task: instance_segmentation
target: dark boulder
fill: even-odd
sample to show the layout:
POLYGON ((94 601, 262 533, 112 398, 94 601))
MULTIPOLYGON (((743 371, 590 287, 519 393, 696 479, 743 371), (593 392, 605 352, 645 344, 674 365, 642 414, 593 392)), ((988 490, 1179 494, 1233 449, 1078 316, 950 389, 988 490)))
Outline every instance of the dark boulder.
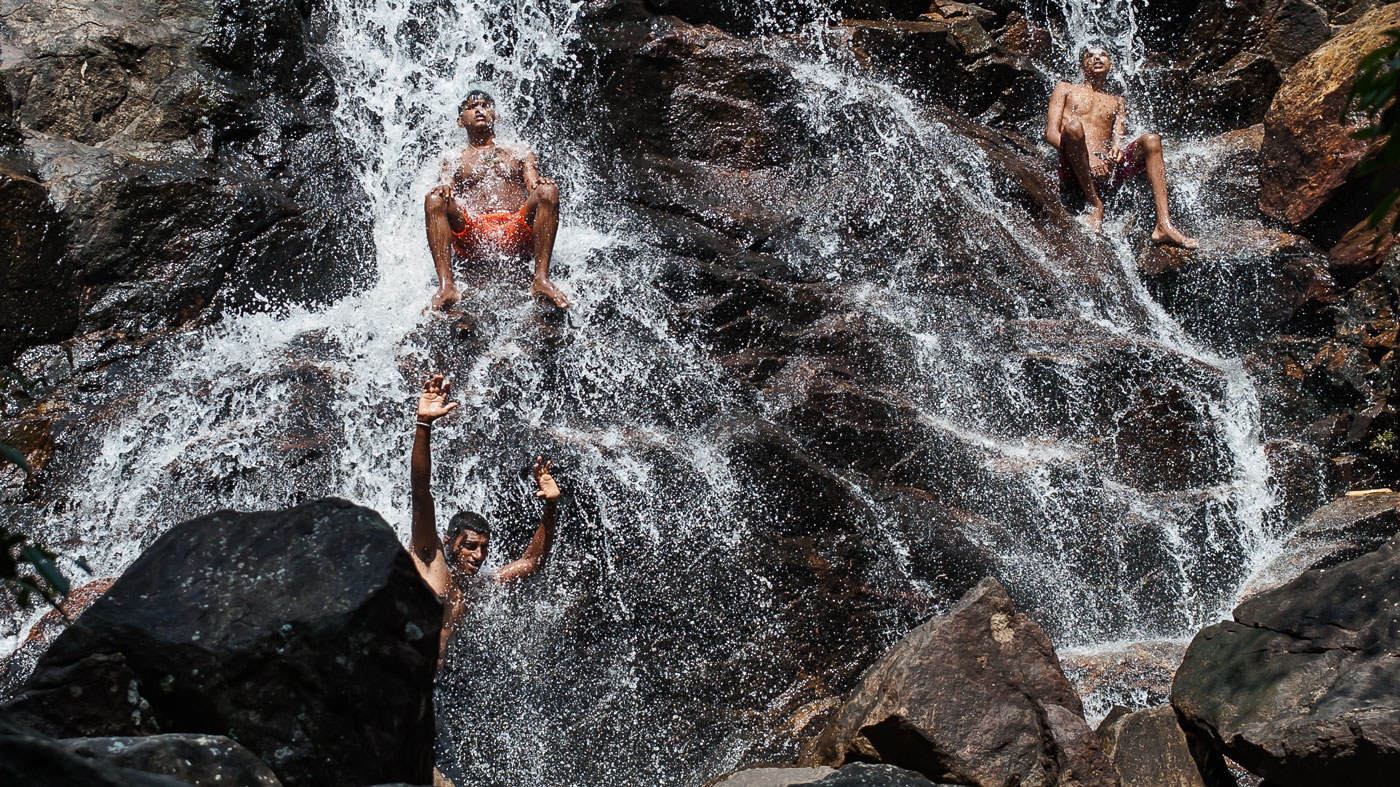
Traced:
POLYGON ((1267 4, 1261 27, 1262 35, 1258 45, 1273 63, 1279 73, 1285 72, 1296 63, 1323 45, 1333 35, 1325 9, 1309 0, 1272 0, 1267 4))
POLYGON ((186 787, 187 783, 174 778, 121 767, 106 762, 90 760, 75 753, 58 741, 38 733, 0 714, 0 784, 30 787, 72 787, 77 784, 86 787, 186 787))
POLYGON ((173 777, 184 783, 201 787, 280 787, 281 783, 267 766, 247 749, 227 737, 215 735, 181 734, 168 734, 141 737, 78 738, 63 740, 61 744, 79 756, 134 770, 173 777))
POLYGON ((1298 227, 1336 196, 1345 200, 1352 190, 1344 189, 1356 166, 1377 143, 1356 139, 1351 135, 1359 128, 1343 113, 1360 60, 1387 40, 1383 32, 1400 24, 1400 5, 1390 5, 1369 13, 1290 68, 1265 117, 1265 139, 1261 149, 1260 208, 1267 215, 1298 227))
POLYGON ((1172 702, 1187 733, 1209 741, 1213 748, 1279 787, 1300 787, 1324 784, 1381 784, 1391 780, 1400 762, 1400 700, 1393 688, 1400 680, 1400 538, 1375 551, 1327 569, 1310 570, 1285 585, 1249 599, 1234 609, 1234 619, 1205 628, 1193 640, 1172 685, 1172 702))
POLYGON ((984 787, 996 785, 1054 785, 1071 776, 1082 785, 1113 785, 1112 774, 1083 718, 1081 702, 1061 670, 1048 638, 1032 620, 1016 611, 1001 584, 988 578, 967 594, 954 608, 916 628, 870 667, 818 742, 811 760, 832 766, 866 760, 913 769, 931 778, 984 787))
POLYGON ((22 348, 67 337, 78 323, 77 294, 62 258, 63 226, 47 189, 25 160, 0 157, 0 247, 5 249, 0 267, 0 363, 8 363, 22 348))
POLYGON ((1153 296, 1194 335, 1223 350, 1241 351, 1264 339, 1283 333, 1310 333, 1331 320, 1329 305, 1337 301, 1339 288, 1330 271, 1327 256, 1304 237, 1243 221, 1224 237, 1206 239, 1198 250, 1188 251, 1151 244, 1138 265, 1153 296))
POLYGON ((166 733, 226 734, 253 752, 288 785, 373 783, 396 779, 424 783, 432 764, 433 725, 431 695, 441 610, 391 530, 374 512, 337 500, 322 500, 282 511, 248 514, 221 512, 180 524, 162 535, 85 614, 56 640, 10 708, 16 718, 44 732, 65 737, 126 736, 166 733))

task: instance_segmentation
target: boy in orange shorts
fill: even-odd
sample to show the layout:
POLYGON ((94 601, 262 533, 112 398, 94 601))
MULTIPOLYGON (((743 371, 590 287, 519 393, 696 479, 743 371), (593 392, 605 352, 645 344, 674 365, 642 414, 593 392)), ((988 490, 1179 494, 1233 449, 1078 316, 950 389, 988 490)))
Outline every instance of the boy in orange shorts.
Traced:
POLYGON ((494 255, 535 256, 534 277, 530 293, 565 309, 570 302, 548 276, 559 217, 559 193, 556 183, 540 175, 534 154, 522 145, 497 145, 495 138, 496 111, 492 97, 480 90, 470 92, 459 108, 458 125, 467 130, 469 144, 446 169, 451 171, 450 184, 431 189, 424 202, 428 242, 441 285, 431 301, 434 309, 447 309, 461 299, 451 268, 452 251, 471 263, 478 263, 494 255))

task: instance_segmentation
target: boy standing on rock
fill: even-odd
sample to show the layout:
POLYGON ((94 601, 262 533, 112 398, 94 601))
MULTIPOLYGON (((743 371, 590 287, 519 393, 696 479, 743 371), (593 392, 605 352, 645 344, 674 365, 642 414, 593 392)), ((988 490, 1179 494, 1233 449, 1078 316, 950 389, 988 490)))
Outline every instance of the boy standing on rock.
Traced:
POLYGON ((533 254, 535 261, 531 295, 545 298, 559 308, 569 308, 568 299, 548 277, 559 217, 559 191, 555 182, 540 175, 534 154, 523 146, 498 145, 495 138, 496 111, 493 98, 483 91, 472 90, 459 107, 458 125, 466 129, 469 144, 445 170, 450 172, 450 183, 433 188, 425 198, 425 217, 429 247, 441 284, 431 301, 434 309, 447 309, 461 299, 451 267, 452 251, 474 265, 498 256, 519 257, 533 254))
POLYGON ((1112 64, 1108 52, 1098 46, 1084 50, 1080 62, 1085 78, 1082 84, 1058 83, 1050 97, 1045 138, 1059 153, 1058 175, 1062 186, 1078 185, 1091 211, 1082 220, 1095 232, 1100 231, 1104 214, 1101 192, 1115 190, 1129 179, 1145 171, 1153 193, 1157 218, 1151 239, 1157 243, 1195 249, 1197 242, 1176 229, 1170 220, 1165 170, 1160 137, 1154 133, 1145 134, 1123 146, 1126 136, 1126 104, 1123 98, 1105 91, 1112 64))
MULTIPOLYGON (((486 557, 490 538, 490 527, 482 515, 465 511, 457 513, 450 521, 445 540, 440 538, 436 526, 435 503, 430 489, 431 459, 430 439, 433 422, 455 409, 458 403, 446 401, 451 386, 440 374, 425 381, 417 408, 417 420, 411 459, 412 528, 410 552, 421 576, 444 604, 444 622, 439 651, 443 653, 466 608, 466 585, 478 572, 486 557)), ((550 472, 550 463, 537 456, 532 470, 544 507, 540 524, 522 557, 502 567, 486 578, 491 581, 506 582, 531 576, 542 566, 550 551, 554 538, 560 492, 550 472)))

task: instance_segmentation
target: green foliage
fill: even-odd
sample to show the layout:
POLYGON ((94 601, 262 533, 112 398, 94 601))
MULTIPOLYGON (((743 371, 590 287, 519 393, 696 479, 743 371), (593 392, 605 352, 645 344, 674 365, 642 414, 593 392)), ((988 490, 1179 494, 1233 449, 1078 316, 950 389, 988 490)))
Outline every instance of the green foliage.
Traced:
MULTIPOLYGON (((15 532, 0 524, 0 590, 14 598, 21 607, 29 607, 36 596, 53 605, 70 591, 70 584, 55 563, 56 555, 48 550, 31 542, 27 535, 15 532)), ((22 454, 10 445, 0 442, 0 465, 13 464, 29 475, 30 469, 22 454)))
POLYGON ((1369 447, 1373 452, 1383 455, 1392 456, 1396 454, 1397 444, 1397 437, 1394 430, 1386 430, 1377 434, 1373 439, 1369 447))
MULTIPOLYGON (((1400 185, 1395 181, 1400 169, 1400 122, 1400 63, 1400 28, 1385 32, 1391 41, 1367 55, 1361 62, 1357 76, 1352 87, 1349 104, 1365 114, 1370 125, 1355 133, 1356 138, 1365 140, 1384 139, 1379 151, 1362 166, 1361 174, 1371 176, 1371 194, 1379 199, 1368 219, 1368 227, 1378 227, 1400 196, 1400 185)), ((1394 232, 1400 229, 1400 214, 1396 215, 1390 230, 1394 232)))

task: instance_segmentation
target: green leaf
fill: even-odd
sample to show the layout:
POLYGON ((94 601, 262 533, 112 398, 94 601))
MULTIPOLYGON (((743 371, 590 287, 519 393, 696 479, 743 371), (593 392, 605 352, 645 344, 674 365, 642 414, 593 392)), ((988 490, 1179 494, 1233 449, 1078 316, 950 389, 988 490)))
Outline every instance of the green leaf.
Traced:
POLYGON ((31 564, 47 584, 59 595, 67 595, 71 587, 66 578, 53 562, 53 555, 37 547, 31 545, 25 547, 21 552, 22 557, 31 564))
POLYGON ((17 450, 8 444, 0 443, 0 458, 18 466, 28 475, 31 471, 23 455, 17 450))

